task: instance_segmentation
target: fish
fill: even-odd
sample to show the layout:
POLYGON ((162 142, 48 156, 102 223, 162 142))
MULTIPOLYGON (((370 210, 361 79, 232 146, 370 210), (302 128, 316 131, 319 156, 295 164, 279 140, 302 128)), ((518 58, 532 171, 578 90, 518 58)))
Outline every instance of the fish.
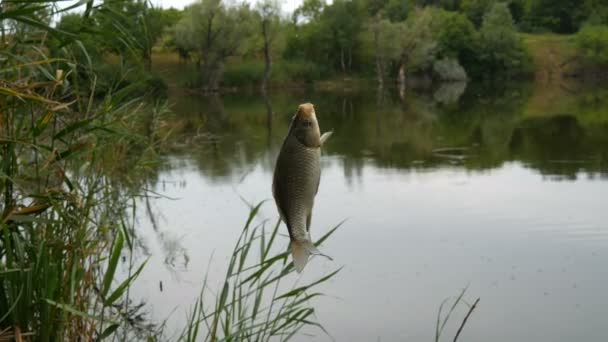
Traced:
POLYGON ((314 200, 319 188, 321 173, 320 161, 321 153, 321 148, 333 132, 326 132, 321 135, 313 103, 305 103, 300 105, 292 119, 287 135, 284 140, 277 158, 273 176, 272 192, 281 219, 285 224, 289 233, 292 256, 294 267, 298 273, 302 272, 308 261, 310 255, 320 255, 332 260, 332 258, 320 252, 311 240, 310 230, 314 200))

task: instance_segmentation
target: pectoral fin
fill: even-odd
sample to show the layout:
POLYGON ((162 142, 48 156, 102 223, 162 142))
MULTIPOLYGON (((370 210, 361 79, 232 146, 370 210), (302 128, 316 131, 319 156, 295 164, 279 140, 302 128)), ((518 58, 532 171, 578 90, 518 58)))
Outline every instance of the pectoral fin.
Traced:
POLYGON ((328 138, 333 134, 333 131, 331 131, 323 133, 321 137, 320 138, 320 145, 323 146, 323 145, 328 138))

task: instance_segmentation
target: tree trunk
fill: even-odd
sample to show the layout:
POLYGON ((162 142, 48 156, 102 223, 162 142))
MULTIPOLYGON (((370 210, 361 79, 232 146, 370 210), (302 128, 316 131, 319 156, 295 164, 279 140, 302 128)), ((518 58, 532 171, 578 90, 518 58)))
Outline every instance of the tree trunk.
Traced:
POLYGON ((223 65, 223 60, 220 60, 213 64, 216 66, 213 69, 211 73, 211 78, 209 84, 209 86, 210 90, 214 91, 218 91, 219 89, 223 73, 224 63, 223 65))
POLYGON ((262 22, 262 30, 264 42, 264 48, 265 68, 262 81, 261 87, 262 93, 266 93, 267 82, 268 82, 270 76, 272 65, 272 58, 270 53, 271 43, 269 38, 268 25, 268 20, 264 19, 262 22))
POLYGON ((399 67, 398 76, 398 80, 399 94, 401 99, 403 100, 405 96, 406 84, 406 73, 405 69, 406 63, 402 61, 399 67))
POLYGON ((273 113, 272 106, 270 100, 265 91, 264 90, 263 95, 263 96, 267 111, 267 142, 269 147, 271 146, 272 138, 271 140, 272 135, 272 131, 273 113))
POLYGON ((376 64, 376 69, 378 86, 381 90, 384 86, 384 68, 383 57, 380 51, 379 44, 379 34, 380 36, 379 27, 379 23, 375 23, 373 30, 373 35, 376 64))
POLYGON ((349 74, 352 70, 352 49, 353 48, 349 47, 348 52, 348 68, 349 74))
POLYGON ((342 72, 345 72, 346 68, 344 54, 344 49, 342 48, 340 49, 341 53, 341 64, 342 72))

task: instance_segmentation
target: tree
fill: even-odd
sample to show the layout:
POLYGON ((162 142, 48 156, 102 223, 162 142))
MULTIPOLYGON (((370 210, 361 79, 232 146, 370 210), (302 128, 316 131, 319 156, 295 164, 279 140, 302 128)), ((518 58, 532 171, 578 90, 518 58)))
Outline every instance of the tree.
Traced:
POLYGON ((280 4, 275 0, 265 0, 257 4, 257 8, 263 41, 263 50, 265 62, 265 67, 261 86, 262 92, 266 93, 266 87, 268 79, 269 79, 272 67, 272 55, 271 50, 279 29, 280 21, 279 15, 280 11, 280 4))
POLYGON ((364 18, 363 9, 357 1, 343 0, 336 0, 330 5, 323 6, 321 12, 317 12, 318 7, 313 11, 303 6, 315 1, 305 1, 304 5, 297 10, 298 13, 313 13, 308 16, 316 19, 301 23, 297 22, 291 25, 291 32, 287 40, 287 45, 285 53, 285 58, 299 59, 314 63, 329 71, 351 72, 356 63, 355 52, 359 46, 359 35, 363 27, 364 18))
POLYGON ((485 68, 490 74, 495 75, 501 73, 505 74, 509 76, 515 73, 523 67, 527 56, 524 50, 523 45, 516 31, 509 9, 505 3, 496 3, 484 17, 480 33, 481 53, 480 58, 485 68))
POLYGON ((201 73, 200 80, 204 89, 210 91, 217 90, 221 81, 225 61, 228 57, 239 55, 248 49, 254 26, 252 12, 246 4, 230 6, 225 6, 221 0, 203 0, 185 8, 184 16, 176 26, 175 31, 176 45, 190 52, 196 52, 197 56, 196 63, 201 73))
POLYGON ((608 64, 608 26, 604 25, 585 25, 579 32, 576 38, 577 44, 583 55, 595 63, 602 64, 608 64))
POLYGON ((377 79, 379 87, 384 87, 384 79, 387 73, 387 64, 391 61, 396 60, 399 56, 401 52, 399 44, 401 29, 400 24, 393 23, 386 19, 381 19, 378 14, 372 24, 373 44, 374 48, 377 79))
POLYGON ((496 1, 497 0, 463 0, 460 4, 460 10, 474 23, 476 27, 480 27, 482 23, 483 19, 485 13, 490 10, 496 1))
POLYGON ((314 21, 318 19, 323 11, 325 4, 323 0, 304 0, 301 6, 296 9, 292 15, 292 19, 295 24, 299 23, 301 21, 309 22, 310 21, 314 21))
POLYGON ((406 74, 412 70, 423 70, 428 69, 432 66, 437 50, 437 42, 433 34, 438 31, 438 9, 431 7, 425 7, 427 8, 415 10, 405 23, 400 25, 400 39, 399 43, 400 53, 398 60, 399 65, 398 72, 398 79, 401 92, 405 90, 406 74))
POLYGON ((479 38, 474 26, 470 20, 462 14, 455 12, 443 12, 440 27, 437 32, 436 37, 438 44, 438 48, 442 56, 457 60, 468 72, 476 75, 480 73, 478 56, 479 48, 479 38))
MULTIPOLYGON (((93 63, 101 62, 101 58, 103 54, 103 50, 98 43, 100 37, 95 35, 90 26, 94 25, 94 20, 83 18, 82 14, 74 13, 70 13, 62 16, 56 26, 57 30, 69 33, 75 36, 77 41, 81 42, 82 48, 76 47, 70 51, 75 59, 79 62, 79 66, 84 66, 88 65, 88 58, 93 63)), ((51 37, 48 42, 48 46, 53 56, 61 56, 60 47, 72 47, 72 44, 65 46, 63 41, 51 37)), ((103 35, 103 32, 98 33, 103 35)))
POLYGON ((107 33, 119 31, 121 35, 115 35, 109 34, 108 39, 104 39, 102 43, 106 50, 114 53, 121 54, 131 53, 134 58, 140 58, 143 60, 145 69, 150 71, 152 60, 152 49, 162 34, 164 28, 162 17, 162 10, 151 5, 148 0, 105 0, 102 7, 95 15, 100 31, 107 33))
POLYGON ((585 1, 577 0, 530 0, 530 9, 528 15, 528 20, 531 26, 550 30, 559 33, 573 33, 577 31, 584 20, 591 14, 585 8, 585 1))
POLYGON ((353 51, 357 43, 357 37, 362 28, 362 14, 355 2, 346 0, 335 0, 333 3, 325 8, 320 17, 320 24, 322 28, 325 39, 329 44, 330 49, 333 49, 340 54, 334 57, 339 64, 341 72, 350 72, 352 69, 353 51))
POLYGON ((384 9, 385 14, 389 20, 395 22, 404 21, 407 17, 411 9, 410 1, 406 0, 388 0, 388 1, 384 9))

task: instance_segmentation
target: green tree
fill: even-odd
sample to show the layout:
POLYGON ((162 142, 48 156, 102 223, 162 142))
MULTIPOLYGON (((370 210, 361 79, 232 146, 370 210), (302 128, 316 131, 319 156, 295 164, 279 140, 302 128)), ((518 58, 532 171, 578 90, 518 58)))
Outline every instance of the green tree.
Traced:
POLYGON ((160 8, 153 7, 148 0, 105 0, 102 7, 95 15, 96 19, 99 24, 99 30, 106 33, 121 32, 122 35, 108 34, 102 43, 108 51, 119 54, 130 53, 133 58, 141 58, 144 64, 145 70, 150 70, 152 62, 152 49, 162 34, 164 27, 162 11, 160 8))
POLYGON ((484 15, 494 4, 497 0, 463 0, 460 4, 460 11, 463 12, 476 27, 480 27, 482 23, 484 15))
POLYGON ((545 29, 559 33, 573 33, 577 32, 582 23, 586 20, 591 13, 585 6, 585 1, 577 0, 530 0, 529 11, 527 17, 530 27, 545 29))
POLYGON ((406 0, 388 0, 386 5, 384 9, 385 16, 390 20, 394 22, 404 21, 408 15, 411 10, 411 6, 410 1, 406 0))
POLYGON ((332 58, 334 63, 339 65, 341 72, 349 72, 352 70, 353 58, 353 51, 357 44, 357 37, 362 28, 362 13, 355 2, 347 0, 335 0, 332 4, 326 7, 321 15, 319 24, 322 28, 322 32, 330 50, 335 50, 335 53, 331 53, 332 58))
POLYGON ((256 8, 263 41, 263 50, 265 65, 261 88, 264 93, 266 90, 266 85, 271 73, 272 67, 272 50, 280 28, 280 6, 277 0, 265 0, 257 4, 256 8))
POLYGON ((481 50, 480 59, 483 64, 484 69, 488 71, 491 75, 503 74, 507 76, 513 75, 523 68, 527 57, 520 38, 515 28, 509 9, 505 3, 496 3, 484 16, 482 26, 480 30, 480 38, 481 50))
MULTIPOLYGON (((81 46, 74 46, 74 44, 67 45, 73 55, 78 62, 79 67, 88 65, 88 58, 93 62, 100 62, 103 55, 103 51, 98 43, 101 33, 95 30, 94 21, 90 18, 84 18, 81 14, 75 13, 70 13, 62 16, 56 26, 56 29, 73 35, 78 42, 80 42, 81 46)), ((62 53, 61 48, 65 46, 64 41, 57 39, 54 37, 50 37, 48 44, 52 56, 60 56, 62 53)))
POLYGON ((292 15, 292 19, 295 24, 301 21, 311 21, 319 19, 320 16, 325 6, 325 2, 322 0, 304 0, 301 6, 296 9, 292 15))
POLYGON ((384 87, 384 79, 388 72, 388 66, 391 61, 397 60, 401 53, 400 44, 399 45, 402 24, 392 22, 386 19, 381 19, 378 14, 376 18, 371 24, 371 32, 373 36, 373 46, 375 57, 376 75, 379 87, 384 87))
POLYGON ((328 72, 350 72, 357 66, 355 53, 359 46, 359 36, 363 29, 364 15, 365 9, 360 3, 348 0, 336 0, 330 5, 325 5, 317 12, 318 7, 314 7, 315 11, 311 11, 304 6, 313 2, 307 1, 295 12, 304 13, 311 13, 307 17, 313 16, 318 19, 302 22, 297 22, 292 25, 288 36, 285 54, 285 58, 310 61, 323 68, 328 72))
POLYGON ((586 25, 578 32, 576 39, 578 47, 584 56, 594 63, 601 64, 608 64, 608 26, 604 25, 586 25))
POLYGON ((253 31, 255 33, 253 14, 246 4, 230 6, 225 6, 221 0, 203 0, 185 8, 184 16, 176 26, 175 33, 176 45, 185 50, 196 54, 196 63, 201 72, 200 81, 204 89, 214 91, 218 89, 223 75, 225 61, 228 57, 240 55, 249 49, 252 42, 253 31))
POLYGON ((581 22, 584 20, 587 24, 596 25, 608 25, 608 3, 604 0, 584 0, 584 4, 582 12, 580 16, 581 22))
POLYGON ((416 9, 408 19, 403 23, 399 25, 400 29, 400 38, 398 44, 400 50, 397 62, 398 64, 398 82, 402 94, 405 89, 406 81, 406 75, 412 71, 420 71, 429 70, 432 66, 438 50, 438 45, 434 35, 438 30, 440 11, 433 7, 427 7, 422 9, 416 9))
POLYGON ((465 15, 455 12, 443 12, 440 27, 436 35, 439 51, 443 56, 458 60, 468 73, 476 76, 480 74, 478 53, 479 51, 479 38, 474 26, 470 20, 465 15))

